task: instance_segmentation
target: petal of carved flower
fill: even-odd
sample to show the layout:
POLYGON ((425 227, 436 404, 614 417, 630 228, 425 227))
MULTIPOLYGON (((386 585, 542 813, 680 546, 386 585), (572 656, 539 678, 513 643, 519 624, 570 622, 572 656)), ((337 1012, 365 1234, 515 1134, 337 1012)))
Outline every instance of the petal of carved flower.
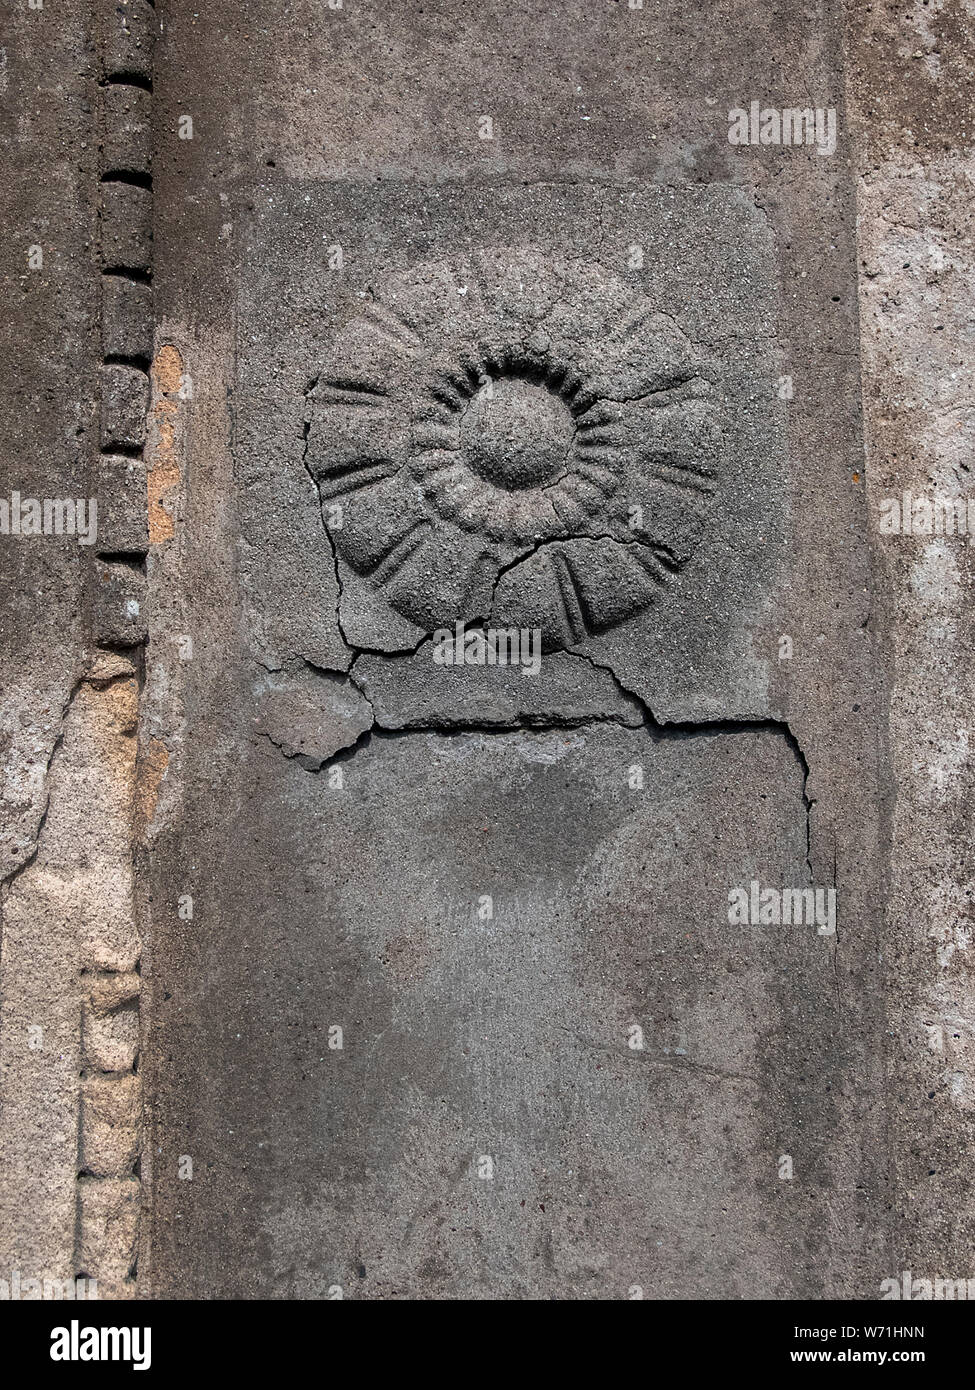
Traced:
POLYGON ((429 630, 452 625, 456 619, 470 621, 485 617, 490 609, 493 588, 501 562, 485 545, 481 537, 451 527, 435 534, 428 531, 401 569, 386 586, 387 597, 396 609, 413 622, 429 630))
POLYGON ((337 550, 353 569, 379 582, 389 577, 401 565, 420 538, 417 533, 432 526, 414 484, 401 472, 349 496, 343 503, 342 525, 329 528, 337 550))
POLYGON ((356 393, 361 391, 380 396, 392 396, 401 390, 413 370, 412 361, 421 350, 420 341, 406 331, 396 331, 396 324, 375 305, 368 305, 359 315, 340 330, 322 366, 311 398, 326 401, 342 397, 347 388, 356 393))
POLYGON ((378 313, 388 332, 410 333, 422 345, 422 357, 428 360, 433 345, 461 339, 469 328, 471 313, 469 278, 464 263, 455 264, 427 261, 393 276, 381 287, 376 304, 378 313))
POLYGON ((600 343, 608 332, 607 326, 620 323, 633 299, 632 287, 607 274, 601 267, 581 262, 573 262, 565 293, 552 307, 538 326, 538 330, 549 338, 561 356, 577 365, 586 360, 589 369, 592 345, 600 343))
POLYGON ((629 510, 628 523, 632 536, 646 545, 666 570, 675 571, 689 560, 701 537, 705 523, 704 508, 670 485, 651 479, 643 479, 633 490, 629 510))
POLYGON ((668 576, 647 548, 637 543, 577 538, 548 544, 503 574, 496 591, 492 620, 503 626, 542 628, 544 649, 575 646, 646 607, 660 596, 668 576))
POLYGON ((476 334, 490 333, 491 326, 501 329, 507 340, 519 344, 532 334, 539 322, 566 293, 566 272, 543 251, 537 248, 508 248, 502 247, 479 252, 470 261, 476 295, 485 322, 471 324, 476 334))
POLYGON ((694 355, 689 341, 668 316, 653 312, 644 302, 636 302, 602 343, 590 345, 581 363, 586 376, 584 394, 586 404, 603 398, 619 401, 632 400, 676 386, 696 375, 694 355))
POLYGON ((720 468, 723 443, 715 409, 707 398, 709 383, 696 380, 682 388, 683 399, 675 398, 669 403, 634 402, 624 405, 616 422, 607 427, 628 459, 629 469, 626 485, 633 489, 639 477, 662 479, 697 505, 705 503, 714 493, 720 468))
POLYGON ((313 408, 305 456, 308 469, 319 485, 319 491, 323 501, 338 498, 376 482, 401 468, 408 458, 409 433, 406 420, 393 414, 381 403, 319 405, 313 408))

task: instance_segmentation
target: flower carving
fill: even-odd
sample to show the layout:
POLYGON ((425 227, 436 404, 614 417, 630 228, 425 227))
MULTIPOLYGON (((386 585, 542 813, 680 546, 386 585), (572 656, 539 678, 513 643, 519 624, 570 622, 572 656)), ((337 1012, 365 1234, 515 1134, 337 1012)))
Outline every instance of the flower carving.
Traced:
POLYGON ((336 551, 354 572, 367 578, 395 610, 427 630, 478 619, 542 630, 546 648, 573 646, 629 617, 660 597, 699 541, 716 484, 720 441, 711 379, 674 321, 595 263, 551 257, 533 248, 499 248, 451 263, 424 262, 367 294, 360 312, 340 330, 309 397, 306 464, 315 479, 336 551))

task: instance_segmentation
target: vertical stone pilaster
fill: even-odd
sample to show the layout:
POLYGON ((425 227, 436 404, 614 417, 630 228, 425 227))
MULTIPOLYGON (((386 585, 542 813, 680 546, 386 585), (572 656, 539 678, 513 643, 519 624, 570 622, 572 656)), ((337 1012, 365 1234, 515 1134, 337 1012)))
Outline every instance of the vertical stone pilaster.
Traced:
POLYGON ((126 784, 112 811, 119 830, 117 873, 124 879, 124 905, 114 935, 86 938, 82 956, 82 1008, 77 1247, 76 1262, 98 1282, 102 1297, 134 1297, 141 1193, 142 1085, 138 1074, 141 946, 136 925, 132 873, 132 840, 136 816, 136 726, 142 645, 146 640, 145 575, 149 536, 145 451, 152 347, 152 57, 155 17, 146 0, 98 1, 101 329, 99 507, 101 517, 95 578, 94 638, 103 650, 100 662, 125 663, 130 670, 124 755, 118 746, 108 756, 125 758, 126 784))

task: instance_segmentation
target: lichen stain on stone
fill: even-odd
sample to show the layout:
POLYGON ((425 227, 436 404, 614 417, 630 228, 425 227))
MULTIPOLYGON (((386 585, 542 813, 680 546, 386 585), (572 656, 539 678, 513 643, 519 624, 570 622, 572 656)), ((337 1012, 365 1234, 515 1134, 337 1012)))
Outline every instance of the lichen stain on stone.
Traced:
POLYGON ((159 392, 167 394, 176 392, 180 389, 183 373, 183 365, 181 355, 173 345, 165 344, 158 352, 152 365, 151 374, 154 385, 159 392))
POLYGON ((161 784, 169 763, 169 753, 162 741, 154 737, 149 739, 148 744, 140 756, 136 792, 136 827, 139 838, 143 837, 154 817, 161 784))
POLYGON ((174 519, 164 502, 178 487, 181 477, 176 448, 176 419, 179 408, 179 400, 167 399, 179 391, 183 378, 182 357, 174 346, 167 344, 161 348, 152 365, 151 374, 154 395, 157 399, 152 409, 150 421, 151 442, 147 458, 148 535, 150 544, 159 544, 171 539, 174 533, 174 519))
MULTIPOLYGON (((129 735, 135 732, 138 714, 138 682, 132 677, 124 680, 116 680, 103 689, 103 720, 106 726, 106 733, 129 735)), ((125 752, 124 756, 128 759, 129 753, 125 752)))

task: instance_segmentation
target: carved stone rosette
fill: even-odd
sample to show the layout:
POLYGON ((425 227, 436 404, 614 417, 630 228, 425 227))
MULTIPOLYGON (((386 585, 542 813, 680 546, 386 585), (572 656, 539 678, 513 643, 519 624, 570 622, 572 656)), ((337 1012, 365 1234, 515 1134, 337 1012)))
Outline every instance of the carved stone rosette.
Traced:
POLYGON ((542 630, 546 648, 571 647, 639 612, 659 597, 699 543, 715 488, 721 448, 713 376, 672 318, 656 311, 644 296, 590 261, 551 258, 534 249, 496 248, 453 263, 421 263, 367 293, 361 312, 340 330, 309 397, 307 465, 318 487, 332 540, 341 559, 378 589, 393 608, 423 629, 479 619, 542 630))

